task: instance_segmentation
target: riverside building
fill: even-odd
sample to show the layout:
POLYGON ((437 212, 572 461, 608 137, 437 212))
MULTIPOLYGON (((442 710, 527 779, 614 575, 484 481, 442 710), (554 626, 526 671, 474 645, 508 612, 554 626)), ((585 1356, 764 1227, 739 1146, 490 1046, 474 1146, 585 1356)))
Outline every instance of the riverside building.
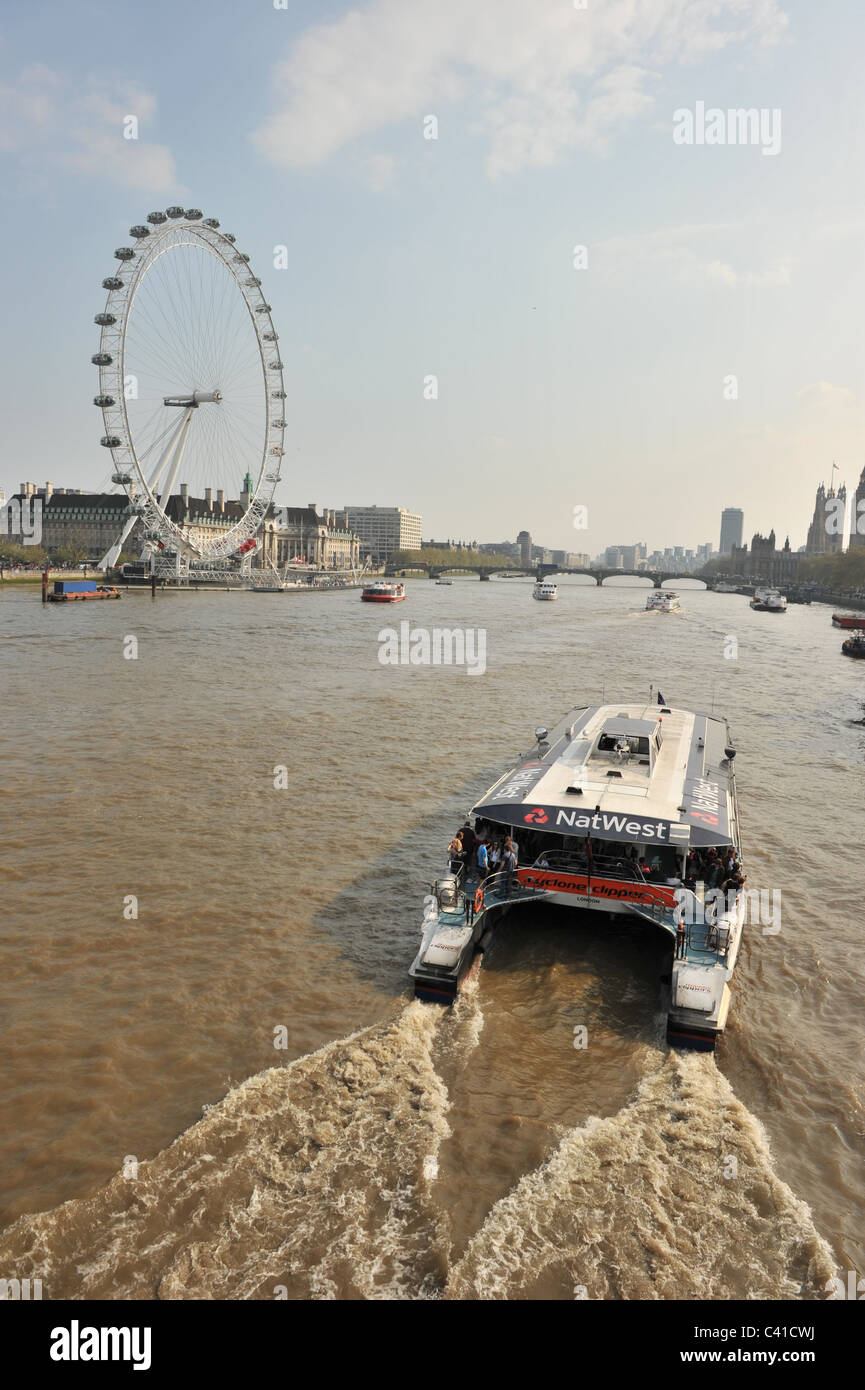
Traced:
POLYGON ((359 537, 361 557, 370 557, 375 564, 385 563, 394 552, 402 550, 420 550, 422 545, 422 516, 400 507, 382 507, 374 506, 345 506, 342 511, 347 527, 359 537))

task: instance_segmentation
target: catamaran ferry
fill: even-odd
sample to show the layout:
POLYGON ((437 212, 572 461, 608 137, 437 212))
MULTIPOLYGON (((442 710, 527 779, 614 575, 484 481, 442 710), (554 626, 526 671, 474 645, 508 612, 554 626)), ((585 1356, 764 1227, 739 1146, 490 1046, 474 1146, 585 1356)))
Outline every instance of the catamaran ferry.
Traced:
POLYGON ((535 600, 550 601, 557 599, 557 585, 553 582, 546 580, 540 580, 535 583, 532 596, 535 600))
POLYGON ((670 935, 671 955, 667 1037, 672 1044, 712 1050, 725 1025, 730 1003, 729 985, 740 948, 745 911, 734 771, 735 752, 725 720, 664 705, 612 705, 577 708, 551 731, 536 729, 537 746, 495 783, 474 806, 469 823, 478 841, 492 848, 512 839, 520 862, 480 875, 475 854, 469 854, 432 885, 431 911, 410 973, 418 998, 451 1003, 476 956, 489 945, 494 925, 515 903, 546 902, 574 909, 628 915, 670 935))
POLYGON ((645 608, 649 611, 673 612, 681 610, 681 604, 678 594, 668 591, 656 590, 647 597, 645 608))

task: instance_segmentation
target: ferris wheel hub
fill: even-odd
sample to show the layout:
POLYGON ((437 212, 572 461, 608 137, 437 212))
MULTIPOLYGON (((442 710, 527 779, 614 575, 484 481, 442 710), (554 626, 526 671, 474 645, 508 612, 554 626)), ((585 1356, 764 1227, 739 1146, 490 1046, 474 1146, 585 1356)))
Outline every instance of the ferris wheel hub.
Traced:
POLYGON ((210 402, 217 403, 222 400, 222 393, 218 390, 207 392, 195 390, 191 395, 183 396, 171 396, 162 398, 164 405, 168 406, 186 408, 196 408, 199 404, 210 402))

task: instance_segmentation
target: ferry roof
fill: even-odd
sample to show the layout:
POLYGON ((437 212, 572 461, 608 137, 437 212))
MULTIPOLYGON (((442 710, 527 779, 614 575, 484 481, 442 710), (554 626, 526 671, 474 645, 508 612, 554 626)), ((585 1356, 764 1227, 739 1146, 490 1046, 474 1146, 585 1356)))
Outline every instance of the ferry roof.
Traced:
POLYGON ((650 720, 624 717, 620 716, 607 718, 603 726, 603 731, 608 734, 617 733, 617 734, 650 737, 658 727, 659 723, 658 719, 650 720))
POLYGON ((492 786, 472 810, 481 817, 510 826, 522 825, 552 833, 647 844, 739 846, 733 769, 724 752, 731 739, 724 720, 678 708, 619 704, 573 710, 538 746, 492 786), (650 755, 632 752, 629 758, 597 748, 602 734, 650 739, 650 755))

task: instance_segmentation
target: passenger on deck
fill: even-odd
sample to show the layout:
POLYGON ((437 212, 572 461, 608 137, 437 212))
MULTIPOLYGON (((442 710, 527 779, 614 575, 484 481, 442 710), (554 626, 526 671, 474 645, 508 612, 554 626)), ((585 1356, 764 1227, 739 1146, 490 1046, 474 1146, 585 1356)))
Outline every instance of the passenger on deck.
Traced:
POLYGON ((517 867, 517 857, 513 845, 513 841, 508 837, 503 858, 503 867, 507 875, 505 885, 506 894, 509 896, 512 890, 514 873, 517 867))
POLYGON ((466 868, 467 874, 473 866, 477 842, 477 836, 467 820, 463 826, 460 832, 464 850, 466 868))
POLYGON ((482 837, 478 842, 477 849, 477 865, 479 882, 483 884, 489 870, 489 853, 485 841, 482 837))
POLYGON ((492 846, 489 853, 490 871, 494 873, 498 871, 500 867, 502 850, 501 841, 497 839, 492 846))
POLYGON ((743 887, 747 878, 741 874, 738 864, 721 885, 723 893, 727 893, 731 891, 736 892, 743 887))
POLYGON ((450 870, 452 874, 458 874, 464 863, 464 850, 460 832, 457 832, 451 841, 448 847, 448 852, 450 863, 450 870))

